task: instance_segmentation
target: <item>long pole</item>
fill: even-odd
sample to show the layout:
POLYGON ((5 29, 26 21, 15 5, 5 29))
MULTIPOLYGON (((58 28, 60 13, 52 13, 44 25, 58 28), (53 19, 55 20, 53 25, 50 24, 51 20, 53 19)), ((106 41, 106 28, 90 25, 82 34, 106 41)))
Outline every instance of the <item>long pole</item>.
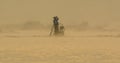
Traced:
POLYGON ((49 35, 51 36, 53 34, 54 26, 52 26, 51 30, 49 35))

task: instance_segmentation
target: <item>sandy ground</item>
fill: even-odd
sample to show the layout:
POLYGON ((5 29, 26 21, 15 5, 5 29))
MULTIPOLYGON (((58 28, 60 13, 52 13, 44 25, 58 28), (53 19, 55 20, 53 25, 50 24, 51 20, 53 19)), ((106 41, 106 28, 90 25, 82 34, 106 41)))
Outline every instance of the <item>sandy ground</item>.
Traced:
POLYGON ((119 32, 90 32, 85 31, 77 32, 67 32, 66 31, 65 36, 61 37, 53 37, 55 36, 50 37, 48 36, 49 34, 48 32, 40 31, 19 31, 17 32, 12 32, 0 33, 0 63, 120 63, 120 45, 119 47, 120 41, 119 32))

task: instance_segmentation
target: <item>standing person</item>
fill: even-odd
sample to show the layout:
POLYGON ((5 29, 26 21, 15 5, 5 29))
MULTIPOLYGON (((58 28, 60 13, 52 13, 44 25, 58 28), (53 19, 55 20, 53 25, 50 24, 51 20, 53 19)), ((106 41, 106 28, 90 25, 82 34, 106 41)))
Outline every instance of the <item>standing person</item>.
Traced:
POLYGON ((55 35, 59 33, 59 21, 58 23, 59 18, 57 16, 53 17, 54 21, 53 19, 54 30, 54 33, 55 35))

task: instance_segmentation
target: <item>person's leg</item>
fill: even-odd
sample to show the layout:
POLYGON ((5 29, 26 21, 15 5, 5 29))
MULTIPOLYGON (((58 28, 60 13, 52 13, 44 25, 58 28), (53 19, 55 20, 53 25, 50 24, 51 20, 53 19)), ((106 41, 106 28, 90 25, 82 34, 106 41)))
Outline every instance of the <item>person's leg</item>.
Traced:
POLYGON ((55 24, 54 29, 55 27, 54 32, 56 36, 59 32, 59 27, 60 26, 56 25, 55 24))

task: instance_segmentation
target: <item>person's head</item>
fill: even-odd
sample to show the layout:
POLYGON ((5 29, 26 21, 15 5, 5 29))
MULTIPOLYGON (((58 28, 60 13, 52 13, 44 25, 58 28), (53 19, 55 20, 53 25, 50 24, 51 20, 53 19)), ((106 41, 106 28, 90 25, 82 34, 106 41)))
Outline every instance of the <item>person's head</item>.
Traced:
POLYGON ((56 19, 56 16, 54 16, 53 19, 56 19))
POLYGON ((59 16, 53 16, 57 18, 59 16))
POLYGON ((58 18, 58 16, 55 17, 58 18))
POLYGON ((53 18, 54 20, 58 20, 60 19, 56 16, 54 16, 53 18))

